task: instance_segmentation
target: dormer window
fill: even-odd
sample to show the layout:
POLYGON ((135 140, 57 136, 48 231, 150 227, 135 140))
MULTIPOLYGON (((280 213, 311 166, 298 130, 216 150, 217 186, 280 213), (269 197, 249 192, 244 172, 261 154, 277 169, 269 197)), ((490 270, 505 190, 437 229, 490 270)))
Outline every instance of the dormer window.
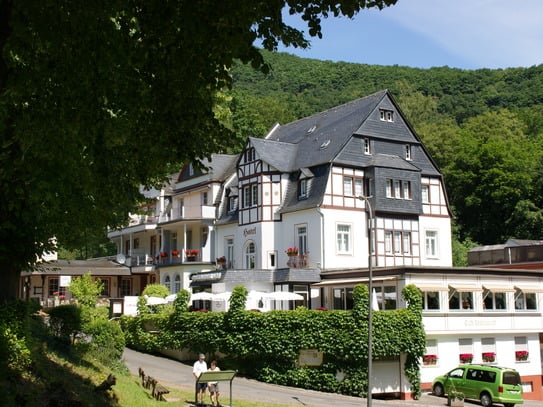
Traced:
POLYGON ((382 121, 393 122, 393 112, 392 110, 380 109, 380 120, 382 121))
POLYGON ((363 141, 364 154, 369 155, 371 154, 370 142, 369 138, 364 138, 363 141))
POLYGON ((235 211, 237 202, 237 196, 229 196, 228 199, 228 212, 232 212, 235 211))
POLYGON ((307 198, 308 192, 308 180, 306 179, 300 179, 299 182, 299 197, 300 199, 307 198))

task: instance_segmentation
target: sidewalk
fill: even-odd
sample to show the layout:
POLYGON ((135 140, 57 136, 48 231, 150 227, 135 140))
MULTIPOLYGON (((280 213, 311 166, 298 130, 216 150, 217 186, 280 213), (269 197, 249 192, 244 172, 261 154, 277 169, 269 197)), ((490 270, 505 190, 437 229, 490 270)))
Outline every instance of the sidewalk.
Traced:
MULTIPOLYGON (((332 393, 326 393, 259 382, 257 381, 240 377, 235 377, 232 383, 232 399, 255 401, 262 401, 287 405, 311 407, 328 407, 338 405, 345 407, 361 407, 367 405, 367 400, 362 398, 346 396, 332 393)), ((132 374, 138 375, 138 367, 142 367, 146 373, 156 378, 159 382, 167 387, 178 388, 183 390, 194 391, 194 378, 192 374, 192 366, 168 358, 149 355, 125 348, 123 356, 126 365, 132 374)), ((391 407, 395 406, 412 407, 425 407, 429 406, 438 407, 447 406, 447 399, 437 397, 431 394, 423 394, 420 400, 405 401, 401 400, 386 400, 372 399, 372 406, 379 407, 391 407)), ((229 385, 225 384, 221 391, 223 401, 230 400, 229 385)), ((530 407, 543 407, 543 401, 525 401, 523 406, 530 407)), ((480 406, 480 402, 466 402, 466 407, 475 406, 480 406)), ((192 406, 190 403, 185 406, 192 406)))

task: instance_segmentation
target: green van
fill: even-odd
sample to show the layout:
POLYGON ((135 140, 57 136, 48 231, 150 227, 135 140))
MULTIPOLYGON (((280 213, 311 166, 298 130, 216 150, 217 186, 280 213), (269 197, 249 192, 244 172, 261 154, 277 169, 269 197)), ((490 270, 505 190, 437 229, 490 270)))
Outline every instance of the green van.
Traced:
POLYGON ((432 384, 433 393, 438 396, 443 396, 452 392, 459 392, 463 393, 466 399, 478 399, 483 407, 487 407, 492 406, 494 402, 503 404, 506 407, 511 407, 515 405, 523 403, 522 387, 519 373, 513 369, 488 365, 470 364, 465 364, 457 367, 445 374, 435 378, 432 384))

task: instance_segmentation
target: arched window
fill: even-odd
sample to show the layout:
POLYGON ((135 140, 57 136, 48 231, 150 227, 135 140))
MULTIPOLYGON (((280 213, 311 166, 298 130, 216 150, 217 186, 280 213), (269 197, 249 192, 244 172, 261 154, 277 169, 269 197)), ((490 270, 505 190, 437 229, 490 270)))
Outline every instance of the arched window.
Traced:
POLYGON ((179 274, 176 274, 174 280, 174 289, 173 293, 178 293, 181 289, 181 279, 179 274))
POLYGON ((164 280, 164 284, 168 289, 169 291, 170 289, 171 284, 170 280, 170 276, 168 275, 166 275, 164 280))
POLYGON ((254 269, 255 267, 255 255, 256 251, 254 242, 251 241, 246 244, 245 251, 245 268, 250 269, 254 269))

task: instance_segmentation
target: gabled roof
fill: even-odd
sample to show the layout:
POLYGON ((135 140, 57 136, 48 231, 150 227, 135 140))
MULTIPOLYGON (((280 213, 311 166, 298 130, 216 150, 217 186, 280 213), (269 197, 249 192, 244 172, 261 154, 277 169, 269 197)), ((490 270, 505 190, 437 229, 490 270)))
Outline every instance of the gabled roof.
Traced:
POLYGON ((318 165, 331 162, 338 153, 367 118, 376 108, 383 98, 390 95, 386 90, 327 110, 282 126, 278 126, 269 134, 267 139, 259 141, 258 149, 266 152, 264 161, 272 163, 268 160, 269 148, 271 149, 275 167, 289 172, 296 169, 318 165))

